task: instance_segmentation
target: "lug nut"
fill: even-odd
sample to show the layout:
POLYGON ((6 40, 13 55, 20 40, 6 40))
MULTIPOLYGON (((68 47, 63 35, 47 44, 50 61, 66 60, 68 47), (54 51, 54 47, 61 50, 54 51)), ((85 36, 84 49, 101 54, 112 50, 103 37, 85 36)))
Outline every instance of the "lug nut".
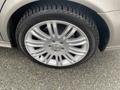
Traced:
POLYGON ((51 41, 54 42, 55 42, 55 40, 51 41))
POLYGON ((51 47, 51 45, 48 46, 51 47))
POLYGON ((59 42, 62 44, 63 44, 63 42, 59 42))

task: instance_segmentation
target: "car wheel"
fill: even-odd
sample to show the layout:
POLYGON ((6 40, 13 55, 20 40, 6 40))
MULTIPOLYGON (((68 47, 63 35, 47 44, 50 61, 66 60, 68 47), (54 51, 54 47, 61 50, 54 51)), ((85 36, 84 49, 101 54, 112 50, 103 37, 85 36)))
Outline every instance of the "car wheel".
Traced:
POLYGON ((91 17, 85 12, 80 9, 70 7, 68 4, 68 6, 59 4, 56 5, 52 4, 45 4, 41 5, 36 5, 28 10, 21 19, 17 27, 16 34, 16 41, 20 49, 33 60, 48 66, 59 67, 65 67, 74 65, 80 62, 87 61, 90 57, 94 55, 96 50, 97 50, 99 42, 99 34, 96 25, 91 17))

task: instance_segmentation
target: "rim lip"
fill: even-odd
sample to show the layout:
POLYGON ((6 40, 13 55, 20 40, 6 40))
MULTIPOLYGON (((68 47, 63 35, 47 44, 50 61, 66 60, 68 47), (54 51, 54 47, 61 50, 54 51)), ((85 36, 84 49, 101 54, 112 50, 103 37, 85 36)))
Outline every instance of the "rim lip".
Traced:
POLYGON ((44 20, 46 21, 42 21, 30 27, 28 31, 26 33, 24 39, 24 45, 29 55, 34 59, 36 59, 34 60, 45 65, 56 67, 64 67, 71 66, 78 63, 84 59, 87 55, 89 51, 90 47, 90 42, 87 36, 82 29, 78 26, 73 24, 73 23, 61 20, 44 20), (86 45, 87 49, 86 51, 87 53, 79 60, 78 60, 75 62, 71 64, 59 66, 55 65, 47 64, 43 62, 41 62, 34 57, 30 54, 30 50, 29 49, 25 43, 27 37, 30 31, 32 31, 31 27, 32 28, 37 26, 41 26, 47 23, 49 23, 50 22, 55 22, 66 25, 73 25, 71 26, 77 28, 77 31, 79 31, 81 35, 85 37, 87 41, 87 47, 86 45))

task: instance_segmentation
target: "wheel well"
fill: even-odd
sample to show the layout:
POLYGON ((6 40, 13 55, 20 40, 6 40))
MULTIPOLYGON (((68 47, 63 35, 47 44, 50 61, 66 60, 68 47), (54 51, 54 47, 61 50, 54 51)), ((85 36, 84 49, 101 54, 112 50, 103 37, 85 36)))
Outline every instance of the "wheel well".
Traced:
MULTIPOLYGON (((99 48, 101 51, 105 49, 109 41, 110 34, 107 24, 105 22, 96 12, 85 6, 81 5, 80 4, 69 1, 65 0, 67 1, 63 0, 64 3, 67 3, 65 2, 72 4, 74 4, 74 6, 79 6, 83 8, 86 8, 84 9, 89 11, 88 13, 95 22, 97 26, 99 33, 100 37, 99 48)), ((19 21, 26 11, 31 7, 39 3, 41 4, 42 1, 42 3, 46 0, 42 0, 40 1, 36 1, 32 3, 26 5, 17 10, 11 17, 8 23, 8 35, 10 39, 12 46, 14 47, 16 46, 15 35, 17 25, 19 21)))

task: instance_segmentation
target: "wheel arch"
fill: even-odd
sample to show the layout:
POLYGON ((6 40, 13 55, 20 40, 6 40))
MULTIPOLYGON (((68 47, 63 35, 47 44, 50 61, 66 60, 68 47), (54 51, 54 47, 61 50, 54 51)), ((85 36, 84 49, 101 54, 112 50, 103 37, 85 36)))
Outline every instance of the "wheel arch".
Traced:
MULTIPOLYGON (((110 32, 108 27, 105 21, 102 17, 97 14, 97 12, 103 12, 100 8, 95 6, 96 5, 92 6, 97 8, 92 9, 92 8, 88 6, 91 6, 91 3, 86 5, 84 5, 82 1, 84 0, 80 0, 81 2, 81 3, 79 2, 78 4, 78 0, 66 0, 68 2, 71 2, 78 5, 81 5, 89 10, 90 14, 91 12, 93 16, 92 16, 98 28, 100 36, 100 41, 99 48, 100 50, 104 50, 106 47, 109 41, 110 36, 110 32), (99 24, 100 23, 102 24, 99 24)), ((40 0, 32 0, 34 1, 25 3, 21 6, 15 10, 14 11, 11 15, 7 24, 7 31, 10 41, 12 45, 12 46, 16 46, 16 43, 14 37, 15 37, 15 33, 16 27, 20 19, 26 11, 30 7, 38 2, 40 2, 40 0)), ((64 0, 62 0, 64 1, 66 1, 64 0)))

